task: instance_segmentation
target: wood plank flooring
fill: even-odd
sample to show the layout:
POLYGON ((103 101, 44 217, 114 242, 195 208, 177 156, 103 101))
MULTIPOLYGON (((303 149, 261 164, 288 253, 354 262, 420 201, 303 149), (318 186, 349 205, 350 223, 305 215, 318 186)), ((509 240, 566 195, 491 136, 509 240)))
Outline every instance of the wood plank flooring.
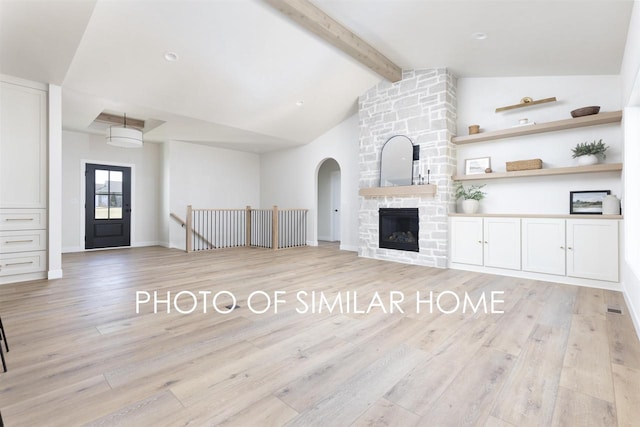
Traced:
MULTIPOLYGON (((64 255, 64 279, 0 286, 0 312, 9 338, 8 372, 0 375, 0 410, 7 426, 432 426, 639 426, 640 404, 640 346, 620 293, 460 271, 436 269, 359 258, 329 245, 278 251, 242 248, 187 255, 180 251, 154 247, 64 255), (417 312, 417 293, 443 295, 443 306, 452 307, 451 291, 462 298, 466 292, 473 301, 493 291, 503 291, 502 315, 458 310, 448 315, 438 310, 417 312), (336 296, 357 293, 358 309, 365 309, 377 291, 385 308, 375 305, 369 313, 324 308, 321 313, 298 314, 303 305, 294 297, 297 291, 322 292, 331 302, 336 296), (184 315, 162 303, 154 315, 153 304, 144 304, 136 314, 136 291, 157 292, 162 299, 182 291, 210 293, 205 314, 200 300, 194 313, 184 315), (247 299, 253 291, 285 291, 285 303, 260 315, 250 312, 247 299), (221 290, 235 294, 239 308, 226 315, 215 312, 210 298, 221 290), (387 313, 391 291, 403 294, 402 312, 387 313), (606 306, 621 307, 623 315, 607 313, 606 306)), ((187 294, 178 301, 183 312, 193 305, 187 294)), ((256 310, 265 307, 264 298, 256 298, 251 306, 256 310)), ((219 307, 232 303, 230 296, 220 294, 219 307)))

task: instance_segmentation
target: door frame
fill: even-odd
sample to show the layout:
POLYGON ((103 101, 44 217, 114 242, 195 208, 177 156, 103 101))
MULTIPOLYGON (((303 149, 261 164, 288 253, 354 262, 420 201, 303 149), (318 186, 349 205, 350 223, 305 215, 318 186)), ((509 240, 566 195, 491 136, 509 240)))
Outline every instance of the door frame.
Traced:
POLYGON ((135 164, 117 162, 100 160, 81 159, 80 164, 80 201, 79 205, 80 213, 80 235, 79 248, 83 251, 94 251, 131 248, 136 246, 135 233, 135 218, 137 209, 135 202, 136 198, 135 183, 135 164), (131 169, 131 198, 130 235, 130 246, 90 249, 86 249, 84 240, 85 236, 86 208, 85 210, 86 198, 86 178, 85 173, 87 164, 95 164, 108 166, 127 167, 131 169))

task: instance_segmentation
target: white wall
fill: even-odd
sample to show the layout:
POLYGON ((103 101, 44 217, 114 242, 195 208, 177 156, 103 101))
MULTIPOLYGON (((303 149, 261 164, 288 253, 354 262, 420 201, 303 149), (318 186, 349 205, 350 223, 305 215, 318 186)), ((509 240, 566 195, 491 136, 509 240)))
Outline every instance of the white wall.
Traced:
POLYGON ((636 103, 640 97, 640 82, 637 77, 640 72, 640 2, 636 0, 633 7, 632 14, 629 25, 629 29, 626 42, 625 51, 621 68, 622 87, 623 105, 627 106, 636 103))
MULTIPOLYGON (((195 208, 244 208, 248 205, 260 208, 260 159, 258 154, 235 151, 182 142, 167 142, 168 148, 164 153, 166 157, 163 161, 168 168, 168 174, 163 181, 169 183, 169 211, 185 219, 187 206, 191 205, 195 208)), ((175 221, 171 220, 169 224, 170 246, 185 250, 186 238, 184 229, 175 221)))
MULTIPOLYGON (((564 76, 558 77, 466 78, 458 79, 458 135, 468 135, 468 125, 480 124, 482 132, 508 128, 516 124, 522 117, 538 123, 571 118, 570 111, 583 106, 600 105, 602 112, 622 110, 621 81, 619 76, 564 76), (524 95, 535 99, 557 97, 557 102, 496 113, 494 108, 517 103, 524 95)), ((558 167, 575 165, 570 149, 578 143, 602 139, 609 147, 606 162, 622 162, 622 129, 618 123, 472 144, 458 145, 458 173, 464 173, 464 159, 490 156, 493 172, 504 172, 508 161, 538 158, 543 159, 543 167, 558 167)), ((569 192, 584 190, 611 190, 612 194, 621 197, 620 173, 602 173, 484 181, 487 198, 481 202, 481 213, 546 213, 569 214, 569 192)))
POLYGON ((311 245, 317 245, 317 183, 318 169, 325 159, 334 158, 341 168, 341 249, 357 251, 358 243, 358 149, 359 139, 358 116, 354 115, 308 144, 303 146, 275 152, 266 153, 261 156, 261 203, 264 208, 274 205, 284 208, 309 208, 307 239, 311 245))
POLYGON ((623 63, 621 68, 622 92, 625 107, 624 126, 624 170, 623 177, 625 218, 624 237, 625 243, 624 258, 622 264, 622 284, 625 298, 635 325, 637 334, 640 338, 640 238, 640 193, 637 188, 640 181, 640 147, 638 143, 640 139, 640 4, 636 0, 630 22, 623 63))
POLYGON ((81 222, 82 211, 84 207, 84 196, 81 192, 85 174, 80 165, 83 160, 107 164, 134 164, 134 180, 132 188, 133 200, 131 246, 140 246, 166 244, 160 240, 159 231, 160 191, 161 145, 152 143, 145 143, 143 149, 126 149, 107 145, 103 136, 66 131, 62 132, 62 242, 63 252, 71 252, 84 250, 84 236, 81 232, 84 228, 81 222))

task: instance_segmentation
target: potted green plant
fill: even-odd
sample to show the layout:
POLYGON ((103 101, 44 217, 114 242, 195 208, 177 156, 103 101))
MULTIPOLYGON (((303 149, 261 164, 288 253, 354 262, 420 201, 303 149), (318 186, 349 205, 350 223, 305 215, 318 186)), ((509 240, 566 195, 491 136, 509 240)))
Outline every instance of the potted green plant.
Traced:
POLYGON ((599 158, 606 159, 606 151, 609 147, 600 140, 599 141, 587 142, 577 144, 572 150, 572 157, 577 159, 578 165, 583 166, 596 164, 599 162, 599 158))
POLYGON ((487 194, 481 190, 485 185, 472 185, 467 189, 460 183, 458 183, 456 189, 456 194, 455 192, 456 199, 463 198, 462 204, 462 208, 464 213, 469 214, 473 214, 477 212, 479 208, 479 201, 483 199, 487 194))

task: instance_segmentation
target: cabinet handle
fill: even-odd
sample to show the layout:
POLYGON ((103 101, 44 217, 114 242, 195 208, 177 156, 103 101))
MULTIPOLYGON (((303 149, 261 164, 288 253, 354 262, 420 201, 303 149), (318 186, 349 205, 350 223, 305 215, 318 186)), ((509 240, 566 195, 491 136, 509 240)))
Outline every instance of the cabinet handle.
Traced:
POLYGON ((22 262, 10 263, 6 263, 5 266, 11 266, 22 265, 33 264, 33 261, 29 261, 27 262, 22 262))
POLYGON ((478 243, 482 244, 482 241, 480 240, 478 240, 478 243))
POLYGON ((560 249, 564 250, 565 249, 564 246, 560 246, 560 249))
POLYGON ((32 221, 35 219, 33 218, 6 218, 5 221, 32 221))
POLYGON ((488 244, 488 241, 484 241, 485 244, 488 244))
POLYGON ((29 243, 33 242, 33 239, 29 240, 15 240, 11 241, 9 240, 5 241, 6 244, 15 243, 29 243))
POLYGON ((566 248, 569 250, 573 250, 573 248, 569 246, 569 247, 566 248))

